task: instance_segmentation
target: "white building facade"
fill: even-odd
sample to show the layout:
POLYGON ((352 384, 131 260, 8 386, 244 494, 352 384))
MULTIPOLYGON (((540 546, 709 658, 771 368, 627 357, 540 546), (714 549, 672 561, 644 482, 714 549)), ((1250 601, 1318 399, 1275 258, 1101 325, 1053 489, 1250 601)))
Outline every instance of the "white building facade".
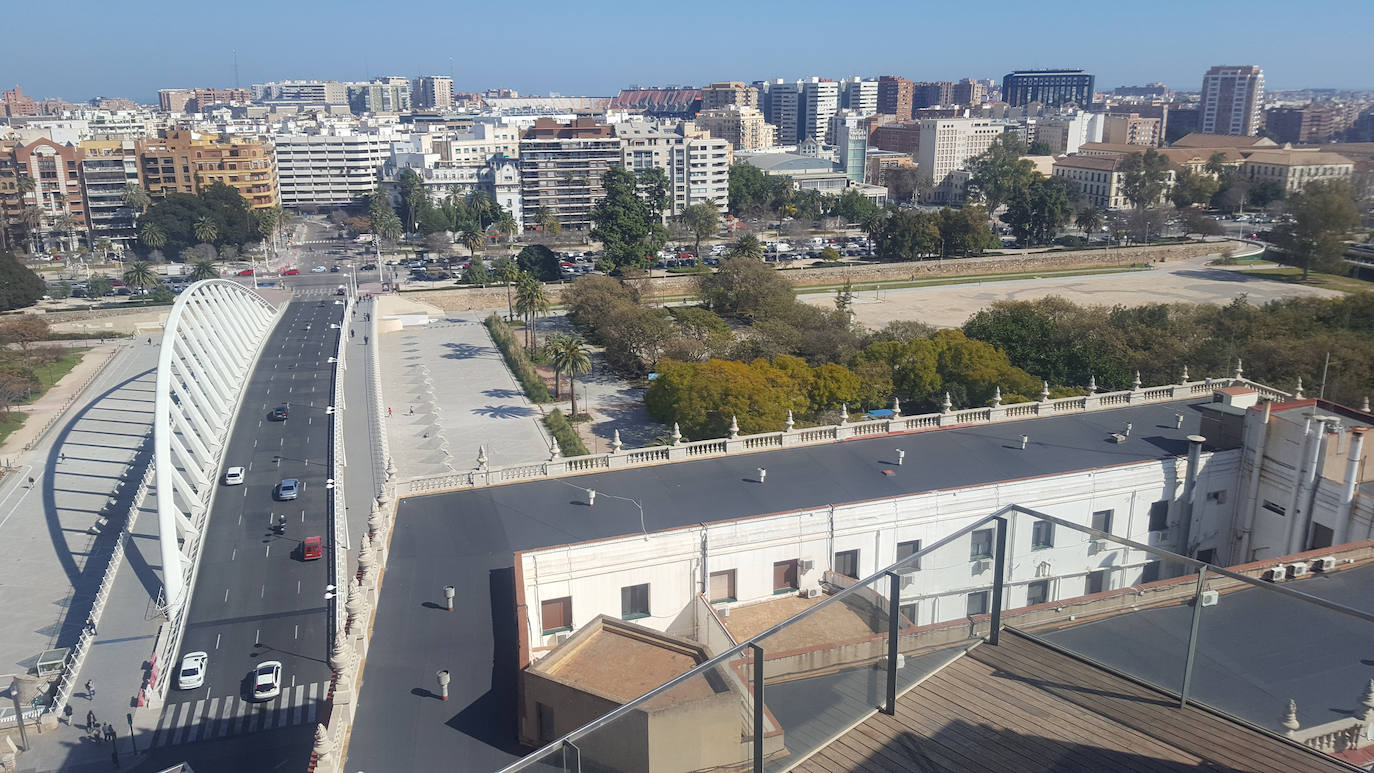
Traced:
POLYGON ((282 207, 327 206, 348 205, 360 196, 370 193, 377 187, 381 170, 392 151, 392 144, 402 140, 402 135, 389 131, 357 132, 345 127, 323 129, 318 133, 277 134, 273 135, 282 207))

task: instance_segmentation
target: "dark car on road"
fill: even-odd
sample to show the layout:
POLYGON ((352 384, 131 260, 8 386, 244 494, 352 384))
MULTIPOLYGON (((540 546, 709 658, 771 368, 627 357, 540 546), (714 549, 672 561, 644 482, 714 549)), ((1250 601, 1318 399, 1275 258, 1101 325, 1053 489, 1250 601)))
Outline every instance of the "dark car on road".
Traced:
POLYGON ((283 404, 278 406, 272 410, 269 416, 270 420, 275 421, 285 421, 288 417, 289 410, 287 405, 283 404))

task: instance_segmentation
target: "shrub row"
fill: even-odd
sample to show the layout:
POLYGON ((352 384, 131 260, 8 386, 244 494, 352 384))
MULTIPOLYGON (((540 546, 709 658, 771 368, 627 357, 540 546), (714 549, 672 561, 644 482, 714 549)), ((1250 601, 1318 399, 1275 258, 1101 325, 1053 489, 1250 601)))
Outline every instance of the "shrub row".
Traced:
POLYGON ((546 415, 544 420, 546 425, 553 434, 562 455, 566 457, 589 455, 588 450, 573 427, 559 409, 554 409, 546 415))
POLYGON ((535 369, 513 331, 496 313, 486 318, 485 323, 493 340, 501 352, 506 363, 521 385, 529 399, 535 402, 547 402, 552 400, 546 385, 535 369))

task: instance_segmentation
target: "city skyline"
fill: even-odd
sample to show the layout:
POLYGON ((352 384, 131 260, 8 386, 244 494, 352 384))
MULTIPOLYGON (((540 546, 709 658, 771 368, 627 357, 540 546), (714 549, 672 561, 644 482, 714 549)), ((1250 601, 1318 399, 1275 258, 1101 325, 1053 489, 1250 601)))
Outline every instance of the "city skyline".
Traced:
MULTIPOLYGON (((1269 90, 1374 88, 1374 82, 1362 82, 1360 20, 1374 21, 1374 9, 1358 0, 1321 0, 1308 9, 1312 14, 1348 19, 1348 24, 1288 28, 1284 45, 1256 48, 1253 36, 1235 34, 1240 3, 1218 3, 1202 8, 1171 0, 1157 4, 1157 17, 1186 12, 1191 38, 1161 37, 1156 47, 1143 40, 1123 50, 1118 32, 1139 23, 1139 14, 1128 8, 1094 8, 1091 16, 1063 14, 1016 19, 1015 34, 973 30, 972 36, 912 35, 914 27, 968 26, 961 7, 922 8, 881 1, 866 8, 860 20, 888 19, 890 23, 865 25, 861 45, 820 48, 807 44, 834 9, 813 1, 791 5, 786 15, 716 2, 697 5, 689 18, 653 8, 628 14, 620 3, 596 2, 572 15, 552 3, 538 2, 515 24, 494 20, 466 28, 453 26, 467 21, 439 3, 419 2, 405 17, 435 22, 381 37, 373 24, 360 24, 362 4, 347 0, 326 18, 306 8, 281 7, 252 0, 241 6, 242 17, 267 19, 267 28, 250 35, 205 35, 218 21, 212 11, 186 8, 179 22, 161 20, 156 46, 147 35, 149 14, 78 0, 72 14, 104 32, 58 61, 42 53, 49 40, 41 36, 17 36, 0 55, 4 87, 20 84, 33 97, 83 101, 100 95, 155 103, 157 89, 205 86, 227 87, 283 79, 363 80, 383 75, 453 75, 457 91, 503 87, 536 94, 611 95, 630 85, 701 85, 717 80, 898 75, 916 80, 999 79, 1015 69, 1082 68, 1096 75, 1098 90, 1160 81, 1177 90, 1198 91, 1207 68, 1219 64, 1257 64, 1265 69, 1269 90), (621 49, 621 56, 584 58, 575 50, 608 37, 621 49), (665 34, 645 35, 643 29, 662 29, 665 34)), ((1266 25, 1286 7, 1274 0, 1260 0, 1243 5, 1244 17, 1266 25)), ((15 29, 37 29, 48 11, 22 6, 11 13, 15 29)), ((999 27, 1022 8, 995 0, 981 14, 999 27)))

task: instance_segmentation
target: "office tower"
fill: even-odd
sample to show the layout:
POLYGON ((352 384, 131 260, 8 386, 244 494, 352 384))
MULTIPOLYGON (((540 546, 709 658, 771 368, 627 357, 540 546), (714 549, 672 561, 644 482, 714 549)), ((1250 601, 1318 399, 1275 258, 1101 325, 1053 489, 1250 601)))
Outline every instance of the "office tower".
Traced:
POLYGON ((1009 73, 1003 79, 1002 100, 1013 106, 1023 106, 1031 102, 1039 102, 1048 107, 1060 107, 1070 102, 1084 108, 1092 103, 1094 91, 1094 76, 1082 70, 1026 70, 1009 73))
POLYGON ((1201 93, 1200 110, 1200 132, 1208 134, 1253 135, 1259 130, 1264 88, 1263 72, 1257 65, 1241 66, 1213 66, 1204 76, 1201 93))

